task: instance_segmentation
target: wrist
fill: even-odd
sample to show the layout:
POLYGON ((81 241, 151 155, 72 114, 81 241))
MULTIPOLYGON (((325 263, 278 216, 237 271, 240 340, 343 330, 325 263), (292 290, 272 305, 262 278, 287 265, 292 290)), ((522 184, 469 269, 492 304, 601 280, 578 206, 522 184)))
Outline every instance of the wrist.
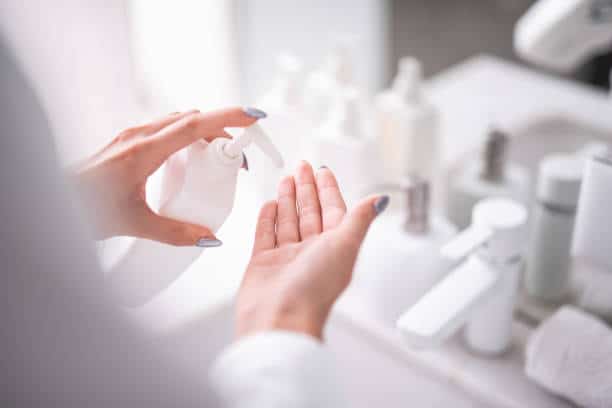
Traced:
POLYGON ((236 337, 240 338, 259 333, 269 331, 283 331, 299 333, 311 336, 320 341, 323 341, 323 332, 328 313, 324 311, 309 310, 306 308, 293 306, 278 308, 250 308, 246 310, 242 310, 238 312, 236 326, 236 337))

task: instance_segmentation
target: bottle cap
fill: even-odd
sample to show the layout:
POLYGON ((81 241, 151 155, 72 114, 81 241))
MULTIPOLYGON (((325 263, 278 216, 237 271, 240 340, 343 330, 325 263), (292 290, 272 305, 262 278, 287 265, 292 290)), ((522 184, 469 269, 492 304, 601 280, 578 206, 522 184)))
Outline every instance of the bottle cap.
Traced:
POLYGON ((410 175, 404 182, 400 184, 400 190, 404 192, 406 196, 406 213, 405 230, 411 233, 420 234, 427 232, 429 228, 430 185, 425 179, 417 175, 410 175))
POLYGON ((482 174, 482 178, 492 181, 498 181, 504 179, 504 173, 507 157, 507 150, 509 138, 506 133, 496 129, 491 129, 488 134, 482 150, 482 161, 483 165, 482 174))
POLYGON ((538 200, 546 204, 566 210, 574 210, 578 202, 582 177, 584 166, 584 161, 580 158, 574 155, 560 154, 552 154, 544 157, 540 164, 538 178, 536 195, 538 200))
POLYGON ((230 157, 234 158, 242 154, 243 149, 253 142, 278 168, 282 168, 285 165, 281 154, 257 122, 247 128, 240 134, 224 145, 223 152, 230 157))

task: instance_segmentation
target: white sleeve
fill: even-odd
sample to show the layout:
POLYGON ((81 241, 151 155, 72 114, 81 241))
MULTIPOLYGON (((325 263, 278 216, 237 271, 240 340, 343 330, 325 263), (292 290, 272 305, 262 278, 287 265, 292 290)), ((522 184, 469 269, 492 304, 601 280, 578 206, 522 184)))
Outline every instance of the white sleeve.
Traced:
POLYGON ((242 339, 224 351, 213 365, 211 376, 211 384, 221 400, 224 408, 247 408, 260 407, 273 408, 342 407, 340 393, 336 384, 334 365, 330 354, 319 341, 310 336, 289 332, 273 331, 258 334, 242 339))

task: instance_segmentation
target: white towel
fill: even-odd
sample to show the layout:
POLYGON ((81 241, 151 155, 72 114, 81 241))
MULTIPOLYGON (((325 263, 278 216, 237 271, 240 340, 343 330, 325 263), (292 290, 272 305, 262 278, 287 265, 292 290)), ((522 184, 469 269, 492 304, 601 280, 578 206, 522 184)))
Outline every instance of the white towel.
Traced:
POLYGON ((580 284, 580 288, 577 295, 577 304, 580 308, 605 320, 612 323, 612 273, 606 270, 594 268, 588 268, 584 267, 581 271, 582 278, 580 284))
POLYGON ((533 334, 529 340, 526 351, 526 372, 527 376, 551 392, 569 399, 582 406, 591 408, 612 408, 612 330, 596 318, 574 307, 565 306, 544 322, 533 334))

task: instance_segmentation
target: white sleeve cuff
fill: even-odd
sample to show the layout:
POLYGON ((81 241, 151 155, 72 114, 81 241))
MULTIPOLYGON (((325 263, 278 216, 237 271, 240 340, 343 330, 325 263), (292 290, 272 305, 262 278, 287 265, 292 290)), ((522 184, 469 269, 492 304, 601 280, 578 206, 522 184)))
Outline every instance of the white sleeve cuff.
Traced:
POLYGON ((226 349, 217 359, 213 366, 211 374, 211 384, 226 408, 257 407, 296 407, 340 407, 340 399, 332 360, 330 355, 321 343, 313 337, 298 333, 279 331, 272 331, 258 334, 244 338, 226 349))

